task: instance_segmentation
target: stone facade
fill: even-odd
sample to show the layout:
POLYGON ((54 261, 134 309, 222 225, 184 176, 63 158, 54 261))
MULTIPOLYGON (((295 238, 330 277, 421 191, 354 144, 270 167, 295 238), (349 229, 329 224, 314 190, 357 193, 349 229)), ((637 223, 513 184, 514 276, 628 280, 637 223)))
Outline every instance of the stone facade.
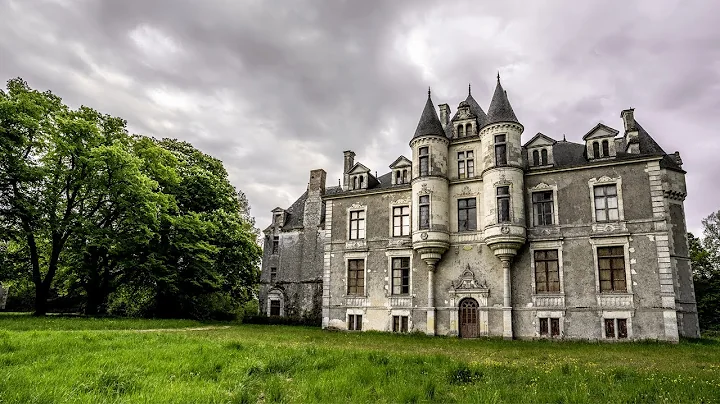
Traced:
POLYGON ((599 340, 652 339, 677 341, 680 336, 699 337, 699 328, 687 244, 684 212, 685 180, 678 152, 669 156, 635 120, 633 109, 622 111, 623 133, 599 123, 583 137, 584 144, 555 140, 540 133, 522 145, 523 126, 516 117, 499 79, 487 115, 469 93, 452 119, 448 104, 441 104, 439 117, 429 95, 410 146, 413 158, 400 157, 390 165, 391 172, 377 178, 348 151, 344 153, 343 186, 325 188, 325 171, 313 170, 307 192, 287 210, 275 208, 273 225, 267 228, 262 277, 261 303, 264 313, 287 316, 314 316, 326 328, 407 332, 418 331, 433 335, 475 336, 502 336, 506 338, 558 338, 599 340))

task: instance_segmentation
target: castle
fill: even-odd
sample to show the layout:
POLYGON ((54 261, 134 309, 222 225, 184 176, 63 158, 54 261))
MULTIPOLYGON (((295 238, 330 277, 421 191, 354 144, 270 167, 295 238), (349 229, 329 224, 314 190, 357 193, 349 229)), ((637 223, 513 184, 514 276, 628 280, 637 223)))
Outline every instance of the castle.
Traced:
POLYGON ((680 336, 699 337, 699 327, 689 258, 683 202, 686 195, 685 178, 679 153, 668 155, 635 119, 633 108, 620 112, 624 133, 600 123, 583 135, 584 144, 555 139, 540 133, 521 145, 524 128, 516 116, 499 79, 486 114, 470 93, 452 116, 449 105, 439 104, 439 117, 429 93, 415 133, 410 140, 411 158, 397 157, 386 175, 376 176, 349 151, 345 151, 342 187, 326 187, 326 172, 313 169, 306 192, 287 209, 274 208, 272 224, 266 229, 260 293, 261 311, 267 315, 313 318, 325 328, 403 332, 414 331, 467 338, 482 336, 607 340, 656 339, 677 342, 680 336))

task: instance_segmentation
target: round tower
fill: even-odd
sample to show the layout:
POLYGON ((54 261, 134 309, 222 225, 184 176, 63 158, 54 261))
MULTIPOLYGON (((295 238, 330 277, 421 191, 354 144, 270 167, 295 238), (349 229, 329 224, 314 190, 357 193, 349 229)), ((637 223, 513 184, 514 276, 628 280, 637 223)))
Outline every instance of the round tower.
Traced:
POLYGON ((419 253, 420 257, 428 266, 428 287, 427 334, 435 334, 434 272, 437 263, 449 246, 449 186, 447 161, 449 141, 442 126, 428 91, 428 98, 414 136, 410 143, 413 158, 412 175, 412 248, 419 253))
POLYGON ((487 122, 480 131, 481 143, 483 147, 486 169, 482 172, 485 215, 482 219, 483 232, 485 243, 500 261, 504 279, 504 338, 512 338, 512 319, 510 269, 512 260, 526 240, 526 231, 524 189, 524 174, 521 151, 521 138, 524 128, 519 122, 513 111, 498 75, 496 88, 487 115, 487 122))

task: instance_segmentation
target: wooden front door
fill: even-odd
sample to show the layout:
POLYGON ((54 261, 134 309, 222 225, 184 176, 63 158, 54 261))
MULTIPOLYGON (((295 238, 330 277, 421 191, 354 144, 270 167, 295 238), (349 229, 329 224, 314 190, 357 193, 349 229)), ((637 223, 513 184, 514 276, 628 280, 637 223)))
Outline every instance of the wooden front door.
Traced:
POLYGON ((474 338, 478 337, 479 326, 478 321, 478 303, 475 299, 469 298, 465 298, 460 303, 459 313, 460 325, 460 338, 474 338))

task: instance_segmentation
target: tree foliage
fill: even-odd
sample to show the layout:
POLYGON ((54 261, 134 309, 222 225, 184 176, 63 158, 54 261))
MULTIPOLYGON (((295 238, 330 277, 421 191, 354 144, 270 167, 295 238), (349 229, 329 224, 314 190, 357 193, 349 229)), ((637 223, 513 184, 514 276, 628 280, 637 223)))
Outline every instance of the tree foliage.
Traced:
POLYGON ((259 248, 255 242, 257 232, 249 215, 247 200, 230 183, 222 162, 195 149, 191 144, 171 139, 158 140, 128 134, 125 120, 103 114, 84 106, 73 111, 52 93, 33 90, 21 78, 8 81, 7 91, 0 90, 0 247, 0 280, 31 281, 34 287, 36 315, 45 314, 57 298, 75 297, 89 315, 107 313, 177 317, 231 316, 251 295, 258 281, 259 248))
POLYGON ((710 215, 702 221, 704 238, 700 239, 689 233, 688 237, 690 250, 690 257, 692 264, 696 298, 701 329, 710 330, 720 330, 720 210, 710 215))

